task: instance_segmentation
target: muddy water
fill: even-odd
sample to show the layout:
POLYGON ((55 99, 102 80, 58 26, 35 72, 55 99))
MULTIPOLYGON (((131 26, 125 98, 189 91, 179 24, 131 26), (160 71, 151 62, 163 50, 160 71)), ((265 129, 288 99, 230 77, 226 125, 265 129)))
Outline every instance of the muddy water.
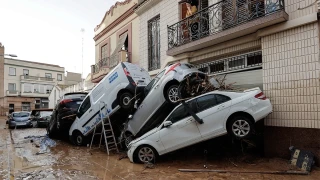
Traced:
POLYGON ((143 165, 130 163, 128 159, 119 159, 124 154, 111 154, 109 157, 106 152, 97 149, 89 151, 88 147, 76 147, 64 141, 56 141, 57 145, 51 148, 43 154, 38 154, 40 149, 36 140, 32 144, 30 140, 24 138, 28 136, 42 136, 46 133, 45 129, 36 128, 32 129, 19 129, 11 130, 5 129, 5 121, 0 119, 0 179, 30 179, 82 179, 86 180, 97 179, 111 180, 116 179, 129 179, 148 180, 154 179, 165 180, 170 179, 174 180, 189 179, 195 180, 206 179, 278 179, 282 179, 286 180, 293 179, 319 179, 320 175, 320 171, 316 169, 309 176, 277 175, 260 174, 218 173, 182 173, 177 170, 181 168, 188 169, 197 169, 204 168, 204 164, 209 169, 237 170, 250 171, 258 170, 262 171, 277 170, 289 170, 294 168, 288 165, 288 161, 281 159, 265 159, 248 156, 227 157, 219 155, 214 158, 204 158, 203 155, 194 155, 192 148, 165 156, 156 164, 149 169, 143 165))

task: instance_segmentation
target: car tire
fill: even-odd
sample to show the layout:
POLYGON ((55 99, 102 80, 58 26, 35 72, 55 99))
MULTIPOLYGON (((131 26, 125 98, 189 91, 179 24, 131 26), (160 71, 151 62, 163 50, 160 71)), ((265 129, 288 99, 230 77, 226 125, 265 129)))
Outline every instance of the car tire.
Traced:
POLYGON ((130 100, 134 97, 133 96, 131 93, 127 92, 126 92, 122 94, 121 94, 119 98, 119 104, 122 109, 129 110, 133 108, 134 102, 135 101, 130 100))
POLYGON ((76 131, 72 134, 73 138, 73 141, 74 145, 80 146, 84 146, 86 143, 86 137, 82 135, 84 134, 80 133, 82 132, 76 131))
POLYGON ((242 139, 249 138, 252 134, 254 130, 254 125, 250 119, 248 117, 244 116, 234 116, 236 117, 232 118, 230 122, 228 122, 227 129, 229 134, 230 134, 234 137, 238 139, 242 139))
POLYGON ((47 131, 49 138, 53 138, 51 139, 59 137, 58 136, 58 134, 57 127, 53 120, 50 120, 54 122, 51 122, 55 124, 52 125, 52 128, 50 128, 51 124, 50 126, 50 122, 47 127, 47 131))
POLYGON ((158 154, 156 150, 152 147, 148 145, 140 145, 135 151, 133 155, 133 161, 136 163, 152 163, 154 164, 158 156, 158 154))
POLYGON ((168 102, 171 104, 177 104, 179 99, 178 90, 178 88, 179 86, 175 84, 172 85, 171 84, 167 90, 166 90, 165 94, 165 98, 167 101, 168 102))

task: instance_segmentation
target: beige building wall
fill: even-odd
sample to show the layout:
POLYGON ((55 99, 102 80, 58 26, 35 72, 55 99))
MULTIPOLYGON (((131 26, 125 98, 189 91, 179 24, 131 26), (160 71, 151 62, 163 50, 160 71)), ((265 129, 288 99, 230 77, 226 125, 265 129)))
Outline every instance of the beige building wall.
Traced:
MULTIPOLYGON (((4 76, 4 47, 1 43, 0 41, 0 98, 4 96, 4 88, 1 87, 4 87, 4 80, 3 82, 4 76)), ((0 100, 0 105, 2 104, 0 100)))
MULTIPOLYGON (((140 66, 148 70, 148 21, 160 14, 160 60, 161 58, 160 64, 161 68, 168 57, 166 53, 168 49, 168 44, 167 25, 171 25, 179 21, 179 10, 178 1, 174 0, 154 0, 148 2, 147 1, 148 5, 141 5, 140 9, 136 10, 136 12, 139 16, 140 22, 139 36, 140 48, 140 66), (149 7, 144 10, 145 6, 149 7)), ((156 75, 160 70, 150 71, 150 75, 156 75)))
POLYGON ((317 22, 282 32, 270 35, 262 38, 263 66, 263 74, 264 90, 267 96, 271 99, 274 109, 274 111, 265 122, 266 125, 271 126, 296 127, 311 128, 320 128, 320 103, 319 72, 320 68, 319 61, 319 31, 317 22))

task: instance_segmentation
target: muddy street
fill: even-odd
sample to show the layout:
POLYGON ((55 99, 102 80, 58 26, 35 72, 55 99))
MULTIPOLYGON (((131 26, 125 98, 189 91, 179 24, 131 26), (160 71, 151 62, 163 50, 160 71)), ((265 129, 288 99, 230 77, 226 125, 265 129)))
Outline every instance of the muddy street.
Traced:
POLYGON ((239 157, 233 157, 203 158, 203 156, 192 156, 191 149, 186 149, 182 151, 165 156, 156 164, 151 166, 146 166, 142 164, 131 164, 127 158, 121 159, 124 154, 111 154, 109 157, 105 151, 99 149, 90 151, 88 147, 77 147, 70 144, 66 141, 55 140, 56 146, 44 150, 40 147, 38 140, 27 136, 44 136, 46 132, 45 128, 8 129, 5 123, 5 119, 1 117, 0 122, 0 179, 102 179, 106 180, 113 179, 137 179, 141 180, 148 179, 319 179, 320 171, 316 169, 308 176, 279 175, 257 174, 221 173, 210 173, 206 172, 192 173, 179 172, 178 169, 201 169, 205 166, 209 169, 236 170, 250 171, 263 170, 289 170, 293 168, 288 165, 287 160, 279 159, 263 159, 250 157, 250 161, 243 156, 239 157))

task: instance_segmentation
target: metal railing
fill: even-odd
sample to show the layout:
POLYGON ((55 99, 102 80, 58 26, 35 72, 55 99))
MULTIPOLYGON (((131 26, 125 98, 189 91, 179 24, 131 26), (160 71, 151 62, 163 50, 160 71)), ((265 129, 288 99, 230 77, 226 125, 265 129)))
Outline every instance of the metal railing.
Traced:
MULTIPOLYGON (((92 70, 92 74, 98 73, 101 69, 105 68, 109 68, 111 69, 115 67, 115 66, 119 64, 119 62, 122 62, 123 60, 119 58, 119 54, 116 54, 110 57, 107 57, 100 60, 99 61, 99 62, 94 65, 93 66, 92 70)), ((127 51, 125 59, 126 62, 130 62, 131 58, 131 53, 127 51)))
POLYGON ((93 72, 92 72, 93 74, 99 72, 102 67, 109 67, 110 62, 110 58, 108 57, 106 58, 102 58, 104 59, 99 60, 99 62, 95 64, 93 68, 93 72))
POLYGON ((253 52, 236 56, 218 60, 213 60, 215 61, 199 64, 195 66, 201 71, 209 75, 222 74, 233 72, 244 71, 244 70, 260 68, 262 67, 262 52, 260 51, 255 51, 257 52, 253 52))
POLYGON ((54 79, 55 78, 43 77, 33 76, 25 75, 21 75, 21 79, 28 80, 33 80, 48 81, 53 81, 54 79))
POLYGON ((168 49, 171 49, 196 40, 215 34, 222 31, 236 26, 250 21, 258 18, 266 16, 278 11, 284 9, 284 0, 223 0, 208 7, 201 10, 193 15, 182 20, 172 25, 167 27, 168 35, 168 49))

